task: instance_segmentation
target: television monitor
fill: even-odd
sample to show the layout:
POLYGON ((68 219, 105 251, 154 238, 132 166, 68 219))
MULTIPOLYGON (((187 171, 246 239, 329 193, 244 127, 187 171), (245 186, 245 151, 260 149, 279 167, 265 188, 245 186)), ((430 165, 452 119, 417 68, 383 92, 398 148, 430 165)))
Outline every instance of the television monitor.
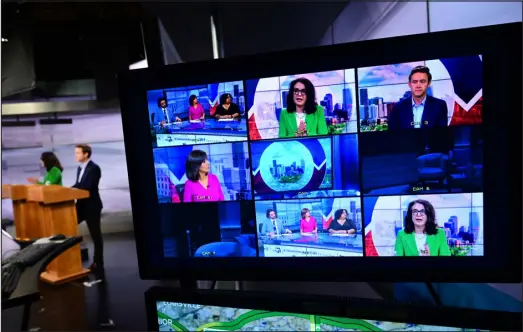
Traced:
POLYGON ((284 117, 291 110, 295 108, 294 93, 304 89, 306 94, 297 97, 314 101, 312 110, 321 114, 321 122, 308 130, 308 136, 317 135, 352 133, 357 132, 357 125, 355 87, 355 76, 354 69, 342 70, 297 74, 246 80, 246 88, 247 92, 249 136, 251 140, 282 138, 292 136, 299 127, 289 129, 289 123, 281 119, 282 113, 284 117), (307 84, 311 89, 307 90, 307 84))
POLYGON ((152 143, 154 147, 166 147, 180 145, 187 145, 217 142, 239 142, 247 140, 247 130, 245 114, 244 82, 240 81, 195 85, 180 87, 169 87, 147 91, 148 116, 149 116, 152 143), (221 115, 224 109, 222 106, 228 98, 233 111, 229 116, 221 115))
POLYGON ((521 169, 521 78, 513 73, 521 73, 521 23, 417 35, 186 64, 128 72, 120 75, 122 118, 140 271, 143 278, 197 277, 202 279, 279 280, 449 281, 520 282, 522 257, 520 235, 521 169), (412 53, 412 45, 425 45, 412 53))
POLYGON ((452 57, 393 64, 382 65, 358 68, 358 83, 360 132, 393 130, 426 127, 433 128, 452 126, 481 124, 483 120, 482 114, 483 110, 483 59, 482 54, 452 57), (418 106, 413 109, 413 100, 418 95, 423 96, 418 106), (416 112, 415 117, 408 116, 411 112, 416 112))
POLYGON ((183 291, 161 288, 152 288, 145 293, 148 327, 148 331, 521 331, 521 312, 507 312, 412 305, 382 300, 361 299, 314 295, 283 294, 267 292, 209 290, 183 291))

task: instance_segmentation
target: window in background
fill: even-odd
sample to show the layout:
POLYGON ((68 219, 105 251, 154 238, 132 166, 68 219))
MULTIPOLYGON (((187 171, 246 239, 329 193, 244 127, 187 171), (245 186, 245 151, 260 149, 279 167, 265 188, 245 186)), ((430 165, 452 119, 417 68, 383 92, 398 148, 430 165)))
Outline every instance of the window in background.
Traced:
POLYGON ((430 32, 469 28, 499 24, 518 22, 522 22, 522 2, 518 1, 510 2, 452 2, 428 1, 430 32))

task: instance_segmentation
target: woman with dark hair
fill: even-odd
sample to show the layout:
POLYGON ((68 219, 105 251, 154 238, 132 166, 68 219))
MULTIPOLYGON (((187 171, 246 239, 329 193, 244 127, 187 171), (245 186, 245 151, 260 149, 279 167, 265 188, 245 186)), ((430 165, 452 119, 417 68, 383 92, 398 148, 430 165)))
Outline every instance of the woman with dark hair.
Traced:
POLYGON ((198 99, 195 95, 191 95, 189 98, 189 108, 188 112, 189 116, 189 120, 193 120, 191 121, 198 120, 205 120, 205 115, 203 107, 198 101, 198 99))
POLYGON ((347 218, 348 214, 346 209, 339 209, 335 212, 334 219, 329 226, 329 234, 356 234, 356 227, 353 221, 347 218))
POLYGON ((282 109, 279 124, 279 137, 284 138, 323 135, 328 135, 328 130, 324 110, 322 106, 317 104, 316 100, 315 89, 312 83, 307 78, 297 78, 290 83, 289 90, 287 96, 287 108, 282 109))
POLYGON ((405 218, 405 228, 398 233, 395 244, 395 251, 397 256, 450 256, 450 251, 444 229, 439 229, 436 222, 436 215, 435 210, 431 203, 425 200, 418 199, 409 204, 407 214, 405 218))
POLYGON ((199 150, 193 150, 186 159, 186 175, 188 179, 184 185, 183 202, 203 202, 224 201, 224 196, 221 186, 217 176, 213 174, 210 174, 210 164, 206 152, 199 150))
POLYGON ((220 105, 217 107, 214 115, 217 120, 224 119, 235 119, 240 118, 241 112, 238 106, 234 103, 232 103, 232 97, 230 93, 225 93, 220 96, 220 105))
POLYGON ((311 233, 316 234, 318 230, 317 222, 316 222, 315 218, 311 216, 310 211, 308 208, 303 208, 301 211, 301 215, 302 219, 300 221, 300 231, 301 235, 304 235, 304 233, 311 233))
POLYGON ((40 156, 41 163, 46 170, 46 173, 43 181, 39 181, 37 177, 30 178, 26 179, 31 183, 35 184, 52 185, 62 185, 62 174, 63 168, 55 154, 52 152, 45 152, 40 156))

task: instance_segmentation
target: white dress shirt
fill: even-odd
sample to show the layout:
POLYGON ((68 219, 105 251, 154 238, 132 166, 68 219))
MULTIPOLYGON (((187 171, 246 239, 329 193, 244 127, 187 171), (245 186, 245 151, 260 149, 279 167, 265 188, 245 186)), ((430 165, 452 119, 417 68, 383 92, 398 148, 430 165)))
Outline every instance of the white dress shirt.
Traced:
POLYGON ((415 128, 420 128, 422 123, 422 118, 424 110, 425 100, 426 102, 426 96, 418 106, 412 98, 413 119, 414 127, 415 128))
POLYGON ((273 227, 273 231, 275 235, 280 235, 280 231, 278 225, 278 219, 271 219, 271 220, 273 227))
POLYGON ((165 117, 166 122, 169 123, 171 122, 169 117, 168 110, 166 108, 162 108, 162 111, 165 117))
POLYGON ((80 183, 82 178, 85 171, 86 166, 89 162, 91 160, 87 160, 87 161, 81 164, 80 165, 80 169, 81 169, 78 179, 78 183, 80 183))

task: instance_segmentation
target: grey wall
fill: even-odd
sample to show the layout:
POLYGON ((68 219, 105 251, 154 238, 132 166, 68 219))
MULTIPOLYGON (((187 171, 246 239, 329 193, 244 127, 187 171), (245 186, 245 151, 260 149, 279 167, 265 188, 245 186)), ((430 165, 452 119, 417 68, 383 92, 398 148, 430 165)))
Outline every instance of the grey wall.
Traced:
POLYGON ((347 5, 331 26, 331 30, 325 33, 322 40, 322 44, 349 42, 423 33, 447 30, 458 29, 522 21, 522 2, 462 2, 430 1, 397 1, 375 2, 352 2, 347 5))
POLYGON ((228 57, 233 56, 268 52, 318 46, 325 32, 343 9, 348 3, 340 0, 340 2, 253 2, 238 3, 234 2, 220 4, 217 14, 219 29, 223 43, 224 55, 228 57))
POLYGON ((195 3, 155 3, 143 5, 151 12, 158 16, 181 58, 185 62, 213 59, 210 17, 214 15, 218 34, 223 48, 224 56, 234 56, 283 50, 318 46, 325 32, 341 11, 346 6, 347 2, 341 1, 332 3, 296 2, 271 2, 265 3, 249 2, 195 3))
POLYGON ((161 21, 172 42, 176 48, 181 59, 185 62, 208 60, 213 58, 212 47, 210 18, 211 4, 203 2, 188 3, 172 2, 159 2, 157 3, 144 3, 144 8, 158 17, 161 21))

